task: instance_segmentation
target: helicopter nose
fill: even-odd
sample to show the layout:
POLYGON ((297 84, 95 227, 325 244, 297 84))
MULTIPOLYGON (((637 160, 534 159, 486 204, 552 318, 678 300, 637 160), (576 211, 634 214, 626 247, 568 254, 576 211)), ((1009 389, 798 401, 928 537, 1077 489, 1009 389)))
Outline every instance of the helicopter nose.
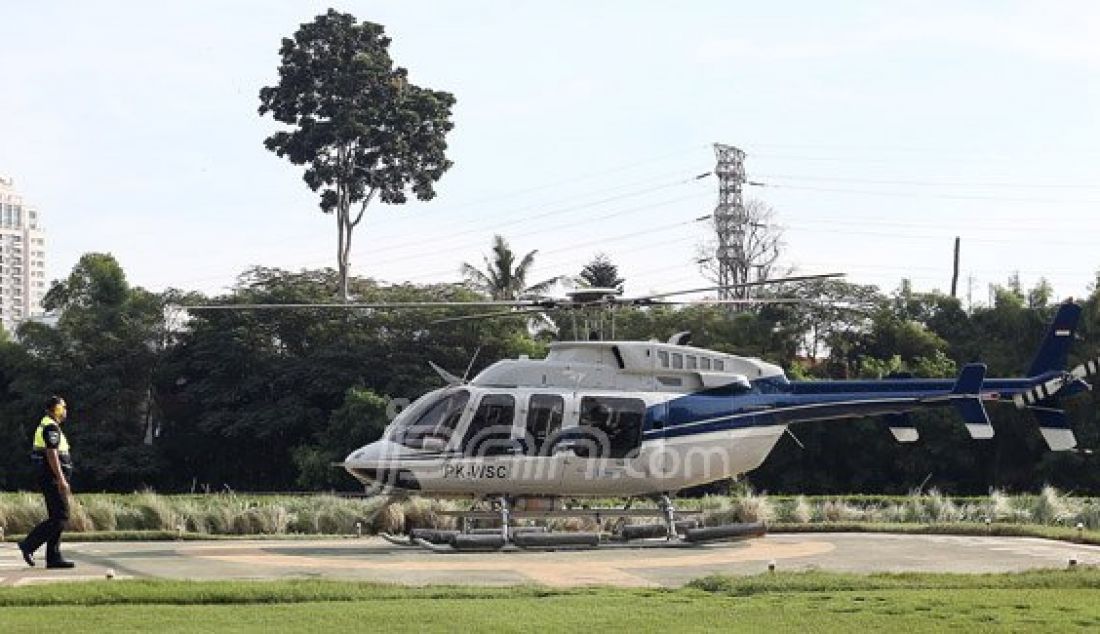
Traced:
POLYGON ((361 482, 368 485, 372 483, 375 479, 376 470, 367 467, 372 452, 370 444, 357 449, 344 458, 343 465, 346 471, 361 482))
POLYGON ((343 466, 347 472, 367 486, 378 485, 408 489, 419 489, 419 483, 413 473, 401 464, 401 448, 388 441, 382 440, 360 448, 348 455, 343 466))

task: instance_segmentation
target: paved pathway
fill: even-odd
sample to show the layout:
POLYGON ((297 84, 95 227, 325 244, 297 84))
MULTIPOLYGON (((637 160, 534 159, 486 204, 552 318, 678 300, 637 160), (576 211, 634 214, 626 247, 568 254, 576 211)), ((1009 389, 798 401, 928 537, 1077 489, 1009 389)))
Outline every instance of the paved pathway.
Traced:
POLYGON ((744 542, 671 549, 616 549, 580 551, 442 554, 395 546, 376 538, 358 539, 66 543, 66 556, 78 563, 76 570, 64 571, 25 567, 14 544, 0 544, 0 585, 23 585, 70 580, 103 579, 110 569, 116 578, 235 579, 321 578, 378 581, 413 585, 436 584, 508 585, 533 583, 554 586, 605 584, 624 586, 677 586, 710 573, 751 574, 766 570, 771 561, 781 570, 990 572, 1066 566, 1072 557, 1083 565, 1100 565, 1100 547, 1028 538, 862 534, 781 534, 744 542))

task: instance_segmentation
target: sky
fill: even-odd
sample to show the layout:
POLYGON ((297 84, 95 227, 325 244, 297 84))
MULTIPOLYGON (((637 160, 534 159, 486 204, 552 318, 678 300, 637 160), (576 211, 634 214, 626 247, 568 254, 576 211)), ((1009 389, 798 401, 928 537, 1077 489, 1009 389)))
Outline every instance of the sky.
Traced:
POLYGON ((265 150, 261 141, 280 126, 257 114, 259 88, 276 82, 280 40, 330 6, 387 27, 393 57, 417 84, 456 95, 449 154, 453 162, 431 202, 372 206, 355 234, 351 272, 389 282, 457 282, 461 262, 479 263, 498 232, 519 252, 539 249, 533 279, 575 274, 600 251, 618 265, 629 295, 696 287, 703 281, 695 262, 717 199, 717 180, 694 178, 713 169, 715 141, 746 150, 747 195, 771 206, 785 243, 781 263, 800 273, 841 272, 890 292, 905 277, 919 290, 949 290, 954 237, 962 240, 960 296, 976 305, 988 301, 988 287, 1018 272, 1025 286, 1049 279, 1059 297, 1084 295, 1100 267, 1100 33, 1100 4, 1089 2, 691 2, 491 1, 343 2, 193 0, 173 3, 104 1, 6 2, 0 8, 0 174, 11 176, 27 202, 38 208, 47 231, 48 278, 64 278, 83 252, 109 252, 119 260, 133 285, 224 293, 250 265, 297 269, 335 266, 336 225, 301 179, 301 169, 265 150))

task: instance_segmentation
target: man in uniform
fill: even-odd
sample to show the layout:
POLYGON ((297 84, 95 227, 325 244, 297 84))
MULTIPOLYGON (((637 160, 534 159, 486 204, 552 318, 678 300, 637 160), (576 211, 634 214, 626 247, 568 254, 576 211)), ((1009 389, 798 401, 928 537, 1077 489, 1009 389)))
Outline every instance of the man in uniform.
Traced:
POLYGON ((32 457, 38 473, 39 485, 44 497, 49 517, 36 526, 18 545, 27 564, 31 566, 35 565, 33 554, 42 544, 46 544, 47 568, 73 568, 75 564, 62 558, 60 551, 61 534, 69 515, 70 480, 72 468, 68 442, 60 427, 67 417, 66 403, 60 396, 51 396, 46 403, 46 414, 41 420, 34 434, 32 457))

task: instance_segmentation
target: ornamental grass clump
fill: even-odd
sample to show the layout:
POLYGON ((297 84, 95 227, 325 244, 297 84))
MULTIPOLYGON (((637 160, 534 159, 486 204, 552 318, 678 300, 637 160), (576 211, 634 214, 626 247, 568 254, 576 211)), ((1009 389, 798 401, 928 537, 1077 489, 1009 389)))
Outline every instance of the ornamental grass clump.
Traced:
POLYGON ((716 525, 732 523, 742 523, 771 522, 775 520, 777 516, 775 505, 766 494, 757 494, 747 489, 731 499, 728 510, 714 511, 706 516, 706 525, 716 525))
POLYGON ((126 527, 141 530, 176 530, 176 515, 167 499, 150 491, 144 491, 134 495, 133 506, 137 511, 141 519, 138 526, 126 527))
POLYGON ((1080 507, 1074 501, 1063 495, 1053 486, 1047 485, 1041 491, 1038 496, 1032 498, 1029 511, 1032 521, 1039 524, 1052 525, 1065 523, 1077 515, 1080 507))
POLYGON ((859 508, 840 499, 834 499, 832 500, 827 500, 821 504, 820 511, 820 515, 823 521, 830 522, 846 522, 857 521, 862 518, 863 513, 859 508))
POLYGON ((24 534, 28 532, 45 517, 45 508, 40 495, 25 493, 6 495, 0 498, 0 526, 3 526, 6 534, 24 534))
POLYGON ((122 505, 111 497, 96 495, 79 498, 84 509, 92 524, 94 531, 113 531, 118 529, 117 515, 122 505))
POLYGON ((407 500, 402 504, 405 520, 404 528, 406 533, 416 528, 441 529, 447 530, 456 528, 456 517, 443 515, 439 511, 450 511, 456 508, 454 502, 443 500, 435 500, 419 497, 414 497, 407 500))
POLYGON ((927 495, 923 496, 923 500, 926 510, 925 514, 930 523, 953 523, 961 520, 961 514, 957 506, 952 499, 943 494, 938 490, 934 488, 929 491, 927 495))

